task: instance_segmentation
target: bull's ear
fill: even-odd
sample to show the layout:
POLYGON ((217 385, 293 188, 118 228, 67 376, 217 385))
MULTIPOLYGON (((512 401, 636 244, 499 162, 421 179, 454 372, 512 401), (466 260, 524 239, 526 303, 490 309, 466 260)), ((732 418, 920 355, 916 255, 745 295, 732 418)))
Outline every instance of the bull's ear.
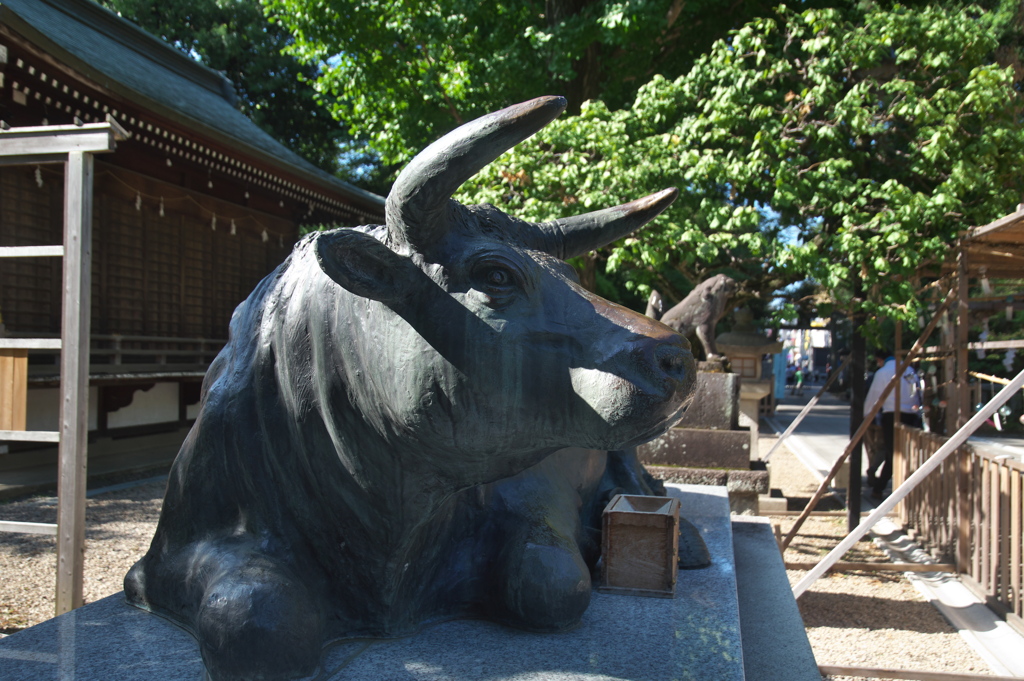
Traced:
POLYGON ((339 229, 319 234, 315 245, 317 261, 324 272, 337 283, 356 295, 388 303, 403 299, 414 290, 416 276, 420 271, 411 260, 396 253, 369 234, 349 229, 339 229))

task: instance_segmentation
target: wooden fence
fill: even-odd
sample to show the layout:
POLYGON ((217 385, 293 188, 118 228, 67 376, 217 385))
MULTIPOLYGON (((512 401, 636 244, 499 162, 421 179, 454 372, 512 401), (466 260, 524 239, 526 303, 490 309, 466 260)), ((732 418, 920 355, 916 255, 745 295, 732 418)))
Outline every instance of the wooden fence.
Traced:
MULTIPOLYGON (((1024 542, 1024 463, 1005 455, 1000 456, 965 445, 947 460, 899 504, 897 511, 900 519, 918 543, 940 561, 954 562, 963 583, 1006 619, 1011 626, 1024 634, 1024 615, 1022 546, 1024 542)), ((898 425, 896 429, 894 471, 895 488, 946 442, 945 437, 898 425)))

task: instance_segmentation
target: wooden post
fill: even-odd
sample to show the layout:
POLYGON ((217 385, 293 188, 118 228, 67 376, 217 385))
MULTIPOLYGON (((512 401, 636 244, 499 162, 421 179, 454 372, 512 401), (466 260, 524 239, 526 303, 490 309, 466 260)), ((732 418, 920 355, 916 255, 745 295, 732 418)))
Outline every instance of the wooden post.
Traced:
MULTIPOLYGON (((0 131, 0 164, 63 162, 65 166, 64 245, 0 249, 0 254, 9 257, 63 256, 60 410, 61 414, 59 441, 56 614, 61 614, 83 604, 84 529, 87 453, 89 346, 91 290, 92 195, 94 162, 92 154, 115 151, 117 141, 128 139, 129 135, 109 114, 105 123, 16 128, 0 131)), ((29 432, 29 441, 55 441, 54 433, 29 432)), ((53 346, 36 338, 36 348, 53 346)))
POLYGON ((74 151, 68 154, 65 182, 65 221, 64 242, 61 377, 61 415, 59 455, 56 614, 59 615, 83 605, 84 534, 87 455, 89 349, 91 286, 91 230, 94 161, 91 153, 74 151))
MULTIPOLYGON (((945 380, 953 379, 952 394, 947 400, 947 409, 952 410, 956 416, 954 429, 959 430, 965 424, 970 413, 970 393, 967 381, 969 355, 968 351, 969 331, 968 273, 966 255, 966 245, 960 240, 957 258, 957 317, 953 342, 955 357, 953 364, 955 375, 945 380)), ((969 486, 971 469, 969 458, 966 454, 961 454, 965 464, 958 467, 958 495, 960 499, 958 506, 959 513, 958 526, 957 554, 958 568, 965 573, 969 572, 968 563, 970 556, 971 527, 973 508, 968 499, 970 492, 969 486)), ((948 416, 946 420, 950 424, 948 416)))
MULTIPOLYGON (((893 394, 894 402, 894 424, 902 423, 901 410, 902 391, 901 389, 903 381, 899 379, 895 385, 893 394)), ((897 321, 895 325, 895 333, 893 355, 895 364, 899 367, 900 363, 900 356, 902 348, 902 322, 897 321)), ((921 413, 923 421, 923 409, 921 413)))
MULTIPOLYGON (((866 340, 860 330, 864 320, 863 313, 854 316, 854 331, 851 343, 851 394, 849 430, 852 448, 849 448, 849 481, 847 487, 847 521, 848 531, 852 531, 859 523, 861 507, 861 499, 862 443, 863 433, 867 428, 864 412, 865 386, 866 340)), ((879 400, 880 404, 885 398, 879 400)), ((873 419, 874 413, 869 418, 873 419)))
POLYGON ((957 415, 956 427, 957 431, 969 420, 972 411, 971 398, 968 381, 969 341, 969 301, 967 257, 967 248, 961 241, 959 245, 957 260, 957 317, 955 346, 956 358, 955 395, 957 415))
POLYGON ((961 449, 958 453, 959 460, 957 478, 957 546, 956 564, 958 572, 965 574, 970 574, 971 550, 970 544, 971 538, 971 524, 973 513, 973 506, 971 496, 971 477, 972 467, 971 456, 961 449))
MULTIPOLYGON (((897 441, 897 431, 902 425, 901 395, 902 373, 896 381, 893 392, 894 407, 893 436, 893 449, 891 453, 892 463, 892 486, 894 490, 904 478, 897 472, 902 463, 902 448, 897 441)), ((895 325, 893 352, 894 362, 897 368, 902 366, 901 356, 902 346, 902 321, 897 321, 895 325)), ((848 522, 848 530, 852 531, 856 524, 851 527, 848 522)), ((920 413, 923 421, 923 408, 920 413)))

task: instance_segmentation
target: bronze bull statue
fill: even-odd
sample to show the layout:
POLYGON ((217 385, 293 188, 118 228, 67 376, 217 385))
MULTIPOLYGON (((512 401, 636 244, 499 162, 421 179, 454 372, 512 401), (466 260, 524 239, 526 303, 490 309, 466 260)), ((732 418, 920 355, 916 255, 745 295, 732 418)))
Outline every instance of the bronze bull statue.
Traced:
POLYGON ((677 191, 668 190, 626 205, 540 225, 517 220, 490 206, 463 206, 449 198, 460 185, 494 159, 556 118, 566 103, 552 96, 520 104, 465 124, 426 149, 402 172, 386 202, 386 224, 312 234, 234 311, 228 343, 207 372, 199 416, 174 463, 152 548, 124 578, 128 602, 176 620, 194 633, 212 679, 292 679, 315 673, 325 644, 348 637, 394 637, 408 634, 427 621, 477 615, 539 632, 565 629, 577 623, 590 602, 592 568, 599 556, 600 511, 613 492, 651 493, 634 455, 620 451, 655 438, 678 420, 690 396, 696 368, 687 341, 666 326, 586 292, 565 260, 635 231, 669 205, 677 191))

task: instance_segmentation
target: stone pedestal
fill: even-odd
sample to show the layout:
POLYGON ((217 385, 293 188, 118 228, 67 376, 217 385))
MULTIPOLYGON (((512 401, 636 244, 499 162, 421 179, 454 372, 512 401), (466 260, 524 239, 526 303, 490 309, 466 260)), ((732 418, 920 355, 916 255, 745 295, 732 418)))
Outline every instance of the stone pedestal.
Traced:
MULTIPOLYGON (((744 386, 739 375, 732 373, 712 373, 698 372, 694 398, 678 424, 658 438, 637 448, 638 458, 655 476, 667 481, 688 484, 727 485, 733 513, 756 514, 758 510, 758 496, 768 492, 769 478, 767 470, 751 470, 752 453, 757 449, 757 406, 754 402, 752 428, 743 428, 740 421, 749 422, 751 418, 742 412, 744 386)), ((755 383, 754 394, 761 394, 755 383)))
MULTIPOLYGON (((717 681, 813 681, 821 680, 768 522, 731 523, 725 488, 669 485, 669 494, 680 501, 681 513, 698 527, 712 555, 712 564, 705 569, 679 571, 674 599, 653 599, 596 592, 579 628, 559 634, 529 633, 482 621, 458 620, 426 627, 417 635, 398 640, 362 640, 338 643, 326 651, 322 681, 376 681, 380 679, 418 681, 588 681, 613 678, 625 681, 661 681, 667 679, 713 679, 717 681)), ((118 594, 0 640, 0 676, 6 681, 144 681, 199 681, 205 674, 194 638, 160 617, 129 607, 118 594)))
POLYGON ((749 469, 751 454, 750 436, 747 430, 717 430, 675 427, 671 429, 659 438, 638 448, 638 455, 642 463, 649 466, 674 466, 696 468, 727 469, 749 469))
POLYGON ((694 398, 676 427, 715 430, 734 430, 738 429, 739 413, 739 404, 741 385, 740 376, 732 373, 711 373, 698 371, 694 391, 694 398))

